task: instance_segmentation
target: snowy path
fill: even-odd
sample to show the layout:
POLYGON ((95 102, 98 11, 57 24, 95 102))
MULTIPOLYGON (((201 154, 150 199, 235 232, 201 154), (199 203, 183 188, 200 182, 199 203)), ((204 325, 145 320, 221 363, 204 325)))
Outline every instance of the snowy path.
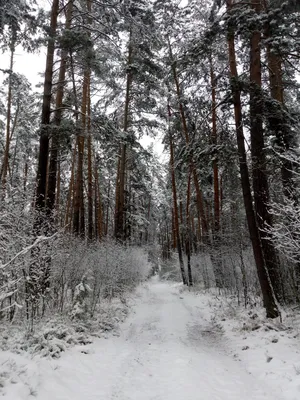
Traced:
POLYGON ((192 295, 180 295, 178 286, 159 282, 154 280, 139 291, 139 297, 133 310, 127 320, 122 326, 120 337, 99 340, 89 346, 90 354, 83 354, 77 348, 68 352, 51 368, 42 362, 39 367, 35 398, 39 400, 187 400, 268 400, 281 399, 262 382, 257 381, 224 351, 227 345, 223 341, 220 334, 211 332, 211 327, 200 309, 194 306, 192 295))

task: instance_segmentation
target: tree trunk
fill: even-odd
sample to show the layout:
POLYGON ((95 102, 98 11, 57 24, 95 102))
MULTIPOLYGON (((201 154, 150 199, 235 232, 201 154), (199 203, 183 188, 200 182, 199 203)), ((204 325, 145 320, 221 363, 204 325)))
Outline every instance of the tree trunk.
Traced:
MULTIPOLYGON (((10 182, 11 186, 13 186, 14 180, 14 176, 15 172, 18 173, 18 169, 19 165, 16 161, 17 152, 19 151, 19 146, 18 148, 19 142, 19 136, 16 137, 16 142, 15 144, 13 157, 11 165, 10 178, 10 182)), ((15 130, 17 126, 19 113, 20 109, 20 102, 18 99, 16 111, 15 112, 13 124, 10 135, 9 141, 11 144, 11 141, 14 135, 15 130)), ((8 170, 9 168, 9 161, 8 163, 8 170)))
MULTIPOLYGON (((229 62, 231 81, 232 96, 234 105, 234 110, 236 131, 239 160, 239 164, 243 197, 248 227, 254 255, 258 276, 263 298, 263 301, 266 312, 268 318, 275 318, 279 316, 279 312, 273 290, 268 275, 262 250, 260 237, 253 206, 251 190, 247 160, 244 139, 243 127, 242 110, 239 86, 238 85, 238 77, 235 52, 234 36, 234 32, 231 26, 228 26, 228 40, 229 62)), ((232 0, 227 0, 227 10, 230 12, 232 0)))
MULTIPOLYGON (((83 174, 84 158, 85 137, 88 130, 89 118, 88 113, 89 105, 90 81, 91 73, 88 61, 86 62, 83 79, 81 110, 81 123, 80 130, 77 137, 78 157, 75 196, 74 206, 73 223, 73 231, 76 235, 80 235, 83 239, 85 236, 85 216, 84 193, 84 178, 83 174)), ((87 10, 87 24, 91 25, 91 19, 90 15, 91 11, 91 0, 86 0, 87 10)), ((74 78, 73 80, 73 86, 75 83, 74 78)), ((87 35, 90 35, 89 30, 87 35)))
MULTIPOLYGON (((265 34, 267 61, 269 74, 270 92, 272 99, 276 102, 272 102, 272 108, 268 114, 268 119, 270 130, 275 134, 276 140, 276 149, 279 153, 281 166, 281 177, 283 189, 284 200, 285 204, 288 200, 297 206, 299 203, 297 192, 298 187, 297 182, 293 178, 296 167, 292 153, 297 146, 297 139, 289 126, 284 115, 285 110, 284 99, 284 92, 282 64, 282 58, 270 41, 272 37, 272 28, 268 21, 265 27, 265 34)), ((298 293, 300 286, 299 272, 300 270, 300 261, 295 263, 295 271, 298 293)), ((297 241, 297 234, 292 227, 291 232, 293 239, 297 241)), ((264 5, 265 11, 268 11, 267 1, 265 0, 264 5)))
POLYGON ((191 226, 190 206, 191 190, 191 178, 192 172, 191 167, 188 176, 187 192, 186 205, 186 250, 187 258, 188 280, 188 284, 189 286, 193 286, 193 280, 191 264, 191 249, 192 251, 191 226))
POLYGON ((72 159, 71 168, 71 174, 69 188, 67 200, 65 216, 65 227, 69 230, 67 231, 71 231, 71 223, 73 211, 71 206, 73 197, 74 187, 75 168, 76 156, 77 145, 77 141, 76 140, 74 147, 72 159))
MULTIPOLYGON (((116 187, 116 194, 115 227, 115 238, 123 243, 125 239, 125 187, 126 175, 127 153, 127 147, 126 142, 120 144, 120 158, 118 164, 118 169, 116 187)), ((123 130, 126 135, 129 125, 130 101, 130 94, 132 82, 132 68, 133 54, 132 33, 131 30, 129 36, 128 53, 127 68, 126 91, 125 98, 124 119, 123 130)))
POLYGON ((28 161, 27 159, 25 161, 24 170, 23 185, 23 189, 25 195, 27 191, 28 172, 28 161))
MULTIPOLYGON (((43 100, 42 106, 41 127, 39 146, 36 196, 35 206, 38 213, 46 209, 46 196, 47 174, 48 161, 49 143, 49 135, 48 133, 50 121, 51 107, 52 83, 53 77, 53 66, 55 46, 55 38, 57 26, 57 18, 59 10, 59 0, 53 0, 51 11, 51 17, 49 38, 47 47, 46 66, 44 83, 43 100)), ((43 221, 37 221, 37 228, 43 221)))
MULTIPOLYGON (((88 158, 88 237, 91 242, 94 236, 94 232, 93 211, 93 184, 92 161, 92 148, 91 125, 91 110, 90 87, 90 81, 88 87, 88 96, 87 103, 88 101, 87 120, 87 130, 88 138, 87 142, 88 158)), ((98 221, 95 220, 95 227, 98 221)))
MULTIPOLYGON (((45 76, 44 81, 42 109, 38 159, 37 180, 35 198, 35 208, 36 212, 33 229, 35 235, 45 234, 49 233, 49 227, 46 223, 46 196, 47 186, 49 151, 49 130, 51 110, 51 103, 53 72, 53 68, 55 45, 55 38, 57 27, 57 20, 59 9, 59 0, 53 0, 51 11, 49 36, 47 48, 45 76)), ((40 253, 40 247, 37 246, 31 250, 32 261, 29 268, 29 274, 27 283, 28 293, 31 300, 32 311, 31 318, 36 318, 40 300, 46 294, 50 284, 50 272, 51 260, 46 249, 43 253, 40 253)))
POLYGON ((11 116, 12 94, 12 78, 14 61, 15 45, 15 41, 13 38, 10 48, 10 65, 9 69, 8 88, 7 108, 6 119, 6 141, 5 146, 4 157, 2 167, 2 174, 1 178, 2 182, 2 197, 5 197, 7 178, 7 174, 9 161, 9 157, 11 137, 10 127, 11 121, 11 116))
MULTIPOLYGON (((98 240, 101 241, 103 233, 103 224, 102 220, 103 216, 102 208, 101 195, 99 183, 99 177, 97 167, 95 163, 95 203, 96 201, 95 208, 96 211, 95 216, 95 225, 97 228, 97 232, 98 240)), ((109 196, 109 191, 108 193, 108 198, 109 196)))
POLYGON ((106 198, 107 196, 106 205, 106 209, 105 226, 105 231, 104 233, 106 237, 108 235, 109 217, 109 212, 110 198, 111 186, 111 182, 109 178, 107 193, 106 198))
MULTIPOLYGON (((279 151, 281 164, 281 176, 283 187, 283 192, 286 197, 296 203, 298 202, 293 180, 293 171, 294 167, 292 159, 288 153, 297 145, 293 134, 288 126, 284 116, 284 90, 282 76, 282 59, 270 41, 272 37, 272 29, 268 21, 265 28, 266 51, 269 75, 270 91, 271 97, 276 101, 272 103, 272 108, 268 113, 268 120, 271 131, 275 134, 277 147, 279 151)), ((265 11, 268 11, 267 1, 264 1, 264 5, 265 11)))
MULTIPOLYGON (((176 180, 175 175, 174 152, 172 136, 169 122, 169 135, 170 157, 170 164, 172 183, 173 204, 174 216, 174 226, 176 238, 176 242, 179 260, 179 263, 183 284, 187 285, 188 283, 186 276, 184 265, 182 247, 180 236, 179 218, 179 214, 177 200, 176 180)), ((170 120, 170 109, 168 109, 169 117, 170 120)))
MULTIPOLYGON (((49 215, 53 213, 55 206, 55 202, 57 182, 57 168, 58 162, 60 141, 59 128, 61 124, 62 118, 62 111, 65 82, 67 63, 68 51, 64 48, 61 53, 61 57, 55 104, 55 108, 53 120, 53 126, 51 138, 50 160, 49 165, 48 183, 47 196, 47 211, 49 215)), ((69 30, 71 25, 73 6, 73 0, 68 3, 66 15, 65 30, 69 30)))
MULTIPOLYGON (((266 168, 267 160, 266 162, 262 114, 263 104, 261 81, 261 58, 260 54, 261 38, 261 34, 259 30, 255 30, 252 34, 250 42, 250 130, 251 148, 252 170, 253 187, 256 218, 259 229, 266 266, 276 297, 281 299, 281 290, 280 279, 278 271, 278 260, 274 246, 268 236, 266 229, 272 226, 272 222, 271 215, 269 211, 269 201, 270 203, 268 178, 266 168)), ((251 0, 252 7, 258 15, 261 10, 261 6, 260 1, 251 0)))
MULTIPOLYGON (((216 150, 214 151, 213 168, 213 176, 214 198, 214 230, 215 234, 218 234, 220 229, 220 201, 219 178, 218 163, 216 154, 216 150)), ((212 57, 210 57, 210 74, 211 80, 212 102, 212 144, 216 147, 218 143, 217 126, 216 101, 216 82, 213 67, 212 57)))
POLYGON ((171 211, 171 224, 172 240, 172 249, 176 250, 175 249, 177 248, 176 237, 175 220, 174 213, 174 209, 172 206, 171 211))
POLYGON ((84 151, 85 136, 86 126, 86 119, 88 96, 88 90, 90 73, 87 68, 84 73, 83 84, 82 102, 81 111, 81 127, 80 131, 77 136, 78 159, 77 166, 76 178, 75 195, 74 205, 73 224, 73 231, 75 235, 85 236, 85 221, 84 198, 84 184, 83 179, 84 151))
MULTIPOLYGON (((213 188, 214 192, 213 213, 213 224, 212 222, 213 230, 213 247, 211 253, 211 258, 214 270, 216 285, 219 289, 224 287, 224 275, 222 265, 222 261, 220 251, 220 205, 219 182, 219 175, 217 158, 216 154, 216 150, 214 150, 213 169, 213 188)), ((211 140, 213 145, 217 146, 218 139, 217 132, 217 124, 216 101, 216 82, 214 73, 212 56, 210 55, 209 59, 210 67, 211 92, 212 98, 212 129, 211 140)), ((209 222, 209 215, 207 219, 209 222)))
POLYGON ((60 203, 61 185, 61 177, 60 173, 61 173, 60 161, 58 159, 57 166, 57 171, 56 186, 56 190, 55 205, 56 213, 58 214, 60 210, 60 203))

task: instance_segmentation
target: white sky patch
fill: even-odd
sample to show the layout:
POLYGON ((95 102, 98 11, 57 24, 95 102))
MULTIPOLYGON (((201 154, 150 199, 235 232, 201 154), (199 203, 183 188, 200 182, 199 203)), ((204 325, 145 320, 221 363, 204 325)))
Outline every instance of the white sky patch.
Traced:
MULTIPOLYGON (((43 82, 43 76, 45 68, 46 59, 46 55, 44 50, 42 50, 38 53, 25 53, 22 48, 18 47, 15 53, 14 58, 14 72, 22 74, 27 78, 32 85, 34 90, 35 85, 43 82)), ((8 53, 4 53, 1 57, 1 69, 9 69, 10 57, 8 53)), ((1 74, 3 78, 3 73, 1 73, 1 74)))
MULTIPOLYGON (((35 53, 28 53, 23 50, 21 46, 18 46, 14 55, 14 72, 22 74, 27 78, 32 85, 33 90, 35 89, 35 85, 42 83, 44 79, 43 75, 45 70, 46 60, 46 49, 42 48, 35 53)), ((1 53, 0 69, 9 69, 10 61, 10 56, 9 52, 1 53)), ((42 8, 46 11, 50 11, 52 0, 37 0, 37 5, 42 8)), ((7 76, 0 72, 0 81, 7 76)), ((38 89, 39 91, 42 89, 38 89)))
POLYGON ((179 3, 179 7, 183 8, 187 6, 188 4, 188 0, 183 0, 179 3))

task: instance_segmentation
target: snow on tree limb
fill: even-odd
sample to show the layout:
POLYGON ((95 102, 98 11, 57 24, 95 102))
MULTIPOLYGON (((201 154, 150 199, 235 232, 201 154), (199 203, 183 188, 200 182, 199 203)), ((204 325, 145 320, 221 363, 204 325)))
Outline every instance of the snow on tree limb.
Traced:
POLYGON ((15 255, 11 260, 4 264, 1 263, 0 265, 0 269, 4 269, 13 262, 19 257, 28 253, 32 248, 36 247, 39 243, 50 240, 57 236, 58 232, 57 232, 51 236, 47 237, 48 236, 38 236, 34 242, 34 243, 26 247, 15 255))

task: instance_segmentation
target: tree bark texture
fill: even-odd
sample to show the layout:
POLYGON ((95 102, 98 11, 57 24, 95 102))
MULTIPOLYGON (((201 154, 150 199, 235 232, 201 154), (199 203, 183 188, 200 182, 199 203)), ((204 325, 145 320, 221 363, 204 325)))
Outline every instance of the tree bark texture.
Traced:
MULTIPOLYGON (((281 176, 283 188, 283 192, 286 197, 296 203, 298 203, 298 199, 295 190, 293 179, 294 164, 290 153, 297 144, 289 126, 285 116, 283 79, 282 58, 275 47, 270 40, 272 37, 272 29, 269 20, 265 26, 266 51, 268 68, 269 73, 270 93, 273 100, 271 108, 268 113, 268 120, 271 131, 275 134, 276 140, 276 145, 280 156, 281 168, 281 176)), ((264 4, 265 12, 269 9, 265 0, 264 4)))
POLYGON ((7 175, 9 162, 9 157, 11 137, 11 117, 12 95, 12 79, 14 60, 15 46, 14 39, 12 39, 10 51, 10 65, 9 69, 8 88, 7 108, 6 117, 6 140, 5 145, 4 156, 1 173, 2 173, 1 177, 2 185, 2 196, 5 197, 7 179, 7 175))
MULTIPOLYGON (((238 83, 238 77, 235 50, 234 31, 230 25, 228 28, 228 42, 229 64, 231 79, 232 99, 233 97, 235 122, 237 142, 239 158, 239 166, 241 178, 241 183, 244 203, 248 227, 254 255, 258 276, 262 294, 264 306, 266 310, 267 317, 271 318, 275 318, 279 316, 279 313, 276 301, 267 271, 263 254, 259 232, 254 211, 252 197, 248 166, 244 138, 241 99, 238 83)), ((230 12, 232 3, 232 0, 227 0, 227 11, 230 12)))
MULTIPOLYGON (((61 57, 55 102, 55 109, 53 119, 53 127, 51 137, 50 159, 49 164, 48 184, 47 195, 47 211, 50 216, 53 212, 55 207, 55 202, 57 182, 57 170, 59 153, 60 141, 59 128, 61 124, 62 118, 62 112, 63 100, 65 85, 65 81, 67 65, 68 51, 67 49, 63 49, 61 53, 61 57)), ((73 0, 68 3, 66 15, 65 30, 69 30, 71 26, 72 15, 73 7, 73 0)))
MULTIPOLYGON (((218 163, 216 153, 216 149, 215 152, 213 162, 213 176, 214 198, 214 233, 218 234, 220 227, 220 201, 219 178, 219 174, 218 163)), ((213 66, 213 61, 211 56, 210 59, 210 74, 211 82, 212 104, 212 144, 216 147, 218 143, 217 124, 216 101, 216 83, 214 71, 213 66)))
MULTIPOLYGON (((174 150, 172 136, 171 131, 169 125, 169 135, 170 157, 170 164, 172 184, 173 203, 174 217, 174 226, 176 237, 176 241, 177 249, 178 253, 179 263, 183 284, 187 285, 188 283, 184 266, 182 246, 180 235, 179 215, 177 197, 176 181, 175 174, 174 154, 174 150)), ((170 109, 168 109, 169 117, 170 120, 170 109)))
POLYGON ((51 108, 51 102, 53 78, 53 66, 55 46, 55 38, 57 26, 57 18, 59 10, 59 0, 53 0, 51 11, 50 31, 47 48, 46 65, 44 84, 42 109, 41 124, 41 128, 39 144, 37 179, 36 198, 35 207, 38 212, 45 210, 46 206, 46 195, 47 173, 49 150, 49 131, 51 108))
MULTIPOLYGON (((127 157, 127 150, 126 137, 125 140, 120 146, 120 153, 118 165, 117 179, 116 186, 116 199, 115 222, 115 238, 120 241, 124 243, 126 234, 125 233, 125 189, 127 157)), ((123 130, 126 136, 129 127, 130 107, 130 102, 131 98, 130 94, 131 90, 133 76, 132 75, 133 49, 132 36, 131 30, 129 35, 128 52, 127 68, 126 87, 125 102, 124 113, 124 117, 123 130)))
MULTIPOLYGON (((262 114, 263 106, 263 100, 261 82, 261 53, 260 49, 261 43, 261 32, 257 29, 252 32, 250 43, 250 132, 251 146, 252 174, 254 198, 256 217, 257 222, 261 239, 261 243, 264 255, 267 271, 277 298, 281 299, 281 290, 280 279, 278 271, 278 258, 273 244, 269 238, 266 229, 272 226, 272 219, 269 210, 269 204, 270 200, 265 151, 263 124, 262 114)), ((261 6, 260 1, 252 0, 252 7, 258 15, 261 10, 261 6)))

